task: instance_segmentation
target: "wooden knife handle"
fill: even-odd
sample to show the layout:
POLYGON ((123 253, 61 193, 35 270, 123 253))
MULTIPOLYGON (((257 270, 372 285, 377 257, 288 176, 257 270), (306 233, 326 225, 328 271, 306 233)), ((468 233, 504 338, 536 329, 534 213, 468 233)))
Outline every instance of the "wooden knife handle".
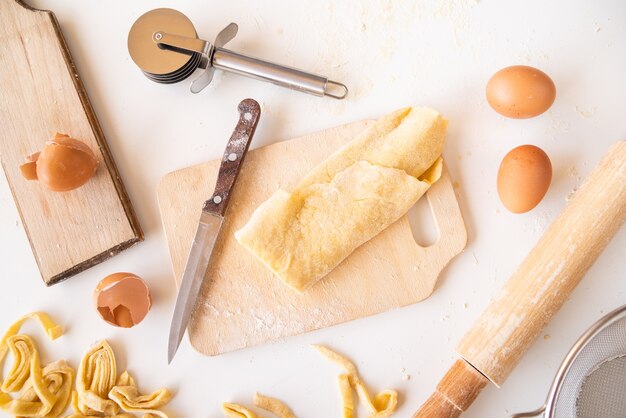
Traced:
MULTIPOLYGON (((504 381, 552 317, 564 303, 585 274, 621 226, 626 218, 626 141, 621 141, 613 146, 569 201, 566 207, 545 232, 526 258, 507 282, 501 294, 489 306, 461 341, 457 349, 460 356, 489 380, 498 386, 504 381)), ((480 390, 478 382, 464 378, 468 374, 458 372, 461 367, 457 362, 440 383, 436 392, 425 406, 415 414, 415 418, 436 417, 456 417, 471 405, 480 390), (451 409, 450 403, 458 409, 457 415, 445 413, 451 409), (424 410, 426 406, 441 411, 441 415, 424 410)))
POLYGON ((239 120, 227 144, 219 170, 215 188, 213 195, 204 204, 203 211, 211 213, 223 217, 226 211, 232 188, 237 178, 246 155, 257 126, 261 113, 259 104, 254 100, 249 98, 240 102, 238 106, 239 116, 239 120))

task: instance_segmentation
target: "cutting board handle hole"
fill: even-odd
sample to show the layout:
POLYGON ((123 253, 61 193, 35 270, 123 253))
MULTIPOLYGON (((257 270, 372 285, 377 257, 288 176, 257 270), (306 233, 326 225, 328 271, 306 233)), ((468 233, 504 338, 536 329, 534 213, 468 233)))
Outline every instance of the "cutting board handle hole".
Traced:
POLYGON ((432 210, 429 204, 426 196, 422 196, 414 206, 408 211, 408 217, 413 236, 418 245, 425 247, 429 247, 435 244, 439 239, 440 235, 434 219, 432 210))

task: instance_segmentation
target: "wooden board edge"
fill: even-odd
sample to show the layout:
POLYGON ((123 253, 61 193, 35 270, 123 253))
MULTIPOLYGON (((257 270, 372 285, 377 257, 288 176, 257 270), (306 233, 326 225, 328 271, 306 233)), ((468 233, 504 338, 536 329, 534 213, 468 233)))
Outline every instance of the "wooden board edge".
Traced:
POLYGON ((26 2, 23 0, 14 0, 15 2, 16 3, 23 8, 30 11, 36 12, 53 13, 49 10, 43 9, 38 9, 31 6, 26 2))
POLYGON ((54 285, 109 259, 129 248, 142 241, 143 237, 136 236, 132 238, 114 246, 113 247, 98 254, 80 263, 75 265, 68 269, 48 279, 44 278, 44 282, 48 287, 54 285))
MULTIPOLYGON (((58 21, 55 15, 52 11, 47 11, 38 10, 48 16, 57 36, 62 54, 68 70, 72 76, 73 83, 79 97, 97 143, 103 156, 105 165, 116 190, 117 194, 136 239, 143 241, 144 237, 144 233, 141 227, 137 216, 121 178, 120 174, 100 125, 74 61, 58 21)), ((37 11, 38 9, 27 7, 28 9, 37 11)), ((25 4, 20 1, 21 6, 25 4)))
MULTIPOLYGON (((468 240, 468 233, 467 228, 454 187, 453 180, 449 170, 444 159, 443 173, 436 185, 442 189, 444 193, 440 193, 441 199, 446 201, 449 207, 452 201, 454 214, 449 218, 455 221, 453 225, 441 225, 438 220, 433 205, 437 204, 431 200, 431 192, 432 188, 427 191, 426 195, 431 211, 432 216, 435 223, 440 234, 440 239, 434 244, 428 248, 435 249, 443 244, 450 252, 446 255, 447 261, 440 264, 440 274, 453 259, 465 250, 468 240), (455 229, 455 234, 450 231, 446 233, 451 227, 455 229), (442 195, 448 195, 447 199, 442 195), (443 238, 446 242, 440 242, 443 238), (463 234, 458 234, 459 230, 463 234)), ((436 287, 438 280, 435 280, 433 291, 436 287)))
MULTIPOLYGON (((48 278, 41 275, 44 284, 48 287, 65 280, 106 260, 114 256, 136 244, 143 241, 144 237, 142 233, 138 234, 133 230, 134 236, 80 263, 60 273, 48 278)), ((28 226, 24 221, 23 215, 20 206, 16 204, 16 208, 26 235, 30 247, 39 271, 41 273, 39 266, 39 259, 36 255, 35 249, 29 238, 30 234, 28 230, 28 226)), ((9 189, 15 203, 16 199, 15 193, 9 181, 7 182, 9 189)), ((0 167, 6 177, 6 171, 0 158, 0 167)))
POLYGON ((438 274, 430 284, 429 293, 424 298, 415 302, 416 303, 420 302, 430 297, 436 290, 440 282, 441 275, 450 263, 460 254, 465 250, 468 240, 468 235, 467 228, 454 188, 452 178, 444 160, 444 168, 442 176, 436 184, 444 192, 438 192, 437 198, 447 201, 448 206, 453 202, 453 213, 448 220, 452 220, 452 225, 441 225, 436 215, 434 207, 437 203, 431 195, 431 190, 427 191, 426 195, 432 216, 441 237, 432 245, 425 248, 427 252, 439 253, 432 258, 438 262, 437 268, 438 274), (451 227, 455 229, 455 233, 448 231, 451 227), (442 195, 448 195, 447 199, 442 195))

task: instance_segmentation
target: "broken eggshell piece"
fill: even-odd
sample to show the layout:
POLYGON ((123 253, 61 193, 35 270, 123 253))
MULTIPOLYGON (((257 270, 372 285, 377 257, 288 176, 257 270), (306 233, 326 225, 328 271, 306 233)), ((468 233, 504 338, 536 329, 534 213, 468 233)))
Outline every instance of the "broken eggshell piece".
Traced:
POLYGON ((61 192, 75 189, 86 183, 96 172, 98 162, 92 150, 83 142, 63 134, 56 133, 54 137, 47 141, 42 151, 29 156, 24 164, 20 166, 21 173, 28 180, 39 180, 44 186, 53 191, 61 192))
POLYGON ((20 165, 20 169, 21 173, 25 179, 30 180, 38 180, 37 171, 37 161, 40 155, 40 152, 37 152, 31 155, 26 158, 26 162, 24 164, 20 165))
POLYGON ((109 275, 99 282, 94 291, 93 297, 96 308, 101 317, 108 323, 115 326, 127 328, 131 328, 141 322, 145 317, 150 309, 152 303, 149 289, 144 280, 134 274, 125 272, 120 272, 109 275))

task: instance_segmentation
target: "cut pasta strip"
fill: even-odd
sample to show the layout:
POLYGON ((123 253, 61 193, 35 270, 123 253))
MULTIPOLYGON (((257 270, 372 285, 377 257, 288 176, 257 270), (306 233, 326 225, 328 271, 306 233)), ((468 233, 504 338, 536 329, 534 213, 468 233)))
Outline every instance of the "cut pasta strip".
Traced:
POLYGON ((248 409, 241 405, 232 403, 223 403, 222 409, 225 414, 227 418, 263 418, 258 416, 248 409))
POLYGON ((1 371, 4 360, 9 350, 7 343, 8 338, 17 334, 24 322, 30 319, 37 320, 42 326, 48 337, 52 340, 54 340, 62 335, 62 328, 58 325, 46 314, 42 312, 35 312, 23 316, 13 323, 8 329, 0 341, 0 382, 2 382, 2 378, 1 371))
MULTIPOLYGON (((108 397, 118 404, 123 411, 128 412, 141 412, 147 415, 164 418, 168 418, 164 412, 156 410, 169 402, 172 397, 171 392, 163 388, 146 395, 141 395, 136 387, 134 385, 130 386, 115 386, 109 393, 108 397)), ((130 380, 132 380, 129 375, 130 380)))
POLYGON ((347 373, 339 376, 339 385, 343 406, 344 418, 353 418, 355 415, 355 407, 353 399, 352 390, 355 390, 361 402, 369 409, 370 413, 369 418, 385 418, 391 416, 397 407, 397 392, 394 390, 385 390, 376 395, 373 400, 368 393, 362 380, 360 378, 356 366, 345 357, 321 345, 313 345, 325 357, 343 367, 347 373))
POLYGON ((142 418, 168 418, 166 414, 157 409, 171 400, 172 394, 166 389, 160 389, 148 395, 140 395, 132 377, 127 371, 117 376, 115 356, 109 344, 103 339, 89 349, 81 361, 77 378, 73 369, 63 360, 51 363, 42 369, 36 345, 30 336, 17 334, 25 320, 34 319, 40 322, 49 338, 53 340, 62 335, 62 328, 54 323, 48 315, 42 312, 36 312, 24 316, 10 326, 0 341, 0 371, 9 352, 13 355, 14 361, 5 379, 0 375, 0 410, 20 418, 57 418, 65 411, 70 401, 75 413, 66 418, 91 418, 95 416, 111 418, 134 418, 133 412, 143 413, 142 418), (8 393, 22 392, 14 400, 8 393), (72 389, 76 379, 76 390, 72 389), (126 412, 119 413, 120 408, 126 412))
MULTIPOLYGON (((75 370, 64 360, 60 360, 49 364, 43 368, 42 373, 44 383, 49 391, 57 398, 49 412, 40 418, 54 418, 58 417, 66 410, 69 403, 74 382, 75 370)), ((17 403, 22 402, 35 405, 39 404, 42 405, 40 398, 33 384, 33 380, 28 380, 24 386, 24 390, 15 402, 17 403)))
POLYGON ((78 370, 76 386, 77 390, 77 394, 73 401, 73 405, 76 413, 86 415, 96 415, 96 412, 103 413, 108 416, 115 416, 119 411, 119 406, 107 397, 109 393, 116 383, 117 379, 116 368, 116 363, 113 351, 106 341, 102 340, 90 348, 82 359, 78 370))
POLYGON ((136 386, 135 382, 131 375, 127 372, 129 371, 124 371, 118 378, 116 384, 116 386, 136 386))
POLYGON ((14 363, 1 387, 5 395, 0 401, 0 409, 13 415, 31 417, 35 416, 39 417, 47 415, 52 409, 58 398, 48 390, 48 386, 44 381, 38 353, 33 341, 29 336, 23 335, 12 335, 5 340, 3 339, 4 344, 11 352, 15 359, 14 363), (21 390, 29 378, 32 383, 32 388, 40 402, 26 402, 18 399, 14 400, 5 392, 17 392, 21 390))
POLYGON ((126 371, 117 376, 117 368, 114 354, 107 341, 103 340, 91 347, 82 359, 77 378, 77 391, 72 394, 72 404, 76 417, 85 416, 102 415, 121 418, 134 416, 130 412, 143 413, 143 418, 169 418, 165 413, 156 409, 169 402, 173 395, 166 389, 160 389, 148 395, 140 395, 132 376, 126 371), (126 413, 119 413, 120 409, 126 413))
POLYGON ((286 404, 277 399, 265 396, 255 393, 254 404, 258 407, 267 411, 271 412, 281 418, 296 418, 292 411, 286 404))

